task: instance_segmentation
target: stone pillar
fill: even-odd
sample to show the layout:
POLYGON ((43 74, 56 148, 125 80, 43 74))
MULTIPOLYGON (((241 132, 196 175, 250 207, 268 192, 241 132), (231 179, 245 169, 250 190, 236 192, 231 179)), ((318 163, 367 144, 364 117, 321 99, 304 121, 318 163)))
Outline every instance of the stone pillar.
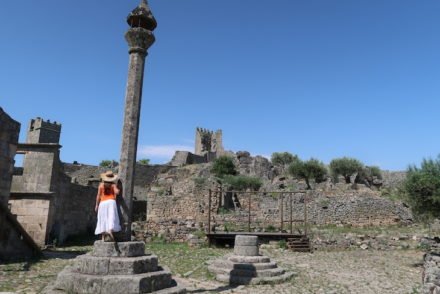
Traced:
POLYGON ((132 209, 135 169, 139 127, 141 105, 145 58, 147 54, 147 49, 154 43, 155 39, 152 32, 157 25, 155 20, 146 1, 142 0, 141 4, 131 12, 127 19, 127 21, 131 28, 127 32, 125 36, 127 42, 129 46, 129 64, 128 79, 126 89, 124 120, 121 153, 119 169, 119 175, 122 182, 124 203, 122 208, 123 220, 123 231, 125 240, 131 240, 131 227, 132 209))

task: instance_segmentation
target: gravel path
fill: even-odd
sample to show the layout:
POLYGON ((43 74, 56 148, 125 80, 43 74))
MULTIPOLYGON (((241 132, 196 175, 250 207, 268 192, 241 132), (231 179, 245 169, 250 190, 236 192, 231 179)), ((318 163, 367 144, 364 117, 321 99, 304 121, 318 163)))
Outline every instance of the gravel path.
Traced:
POLYGON ((362 250, 331 252, 316 252, 312 254, 294 253, 285 253, 279 250, 265 250, 264 254, 269 256, 278 262, 280 266, 298 273, 290 282, 278 285, 240 286, 235 288, 225 287, 223 284, 211 281, 203 281, 192 279, 179 279, 179 281, 186 284, 190 293, 250 293, 254 294, 283 293, 344 294, 363 294, 378 293, 382 294, 419 293, 422 271, 422 263, 423 252, 410 250, 382 251, 366 251, 362 250))

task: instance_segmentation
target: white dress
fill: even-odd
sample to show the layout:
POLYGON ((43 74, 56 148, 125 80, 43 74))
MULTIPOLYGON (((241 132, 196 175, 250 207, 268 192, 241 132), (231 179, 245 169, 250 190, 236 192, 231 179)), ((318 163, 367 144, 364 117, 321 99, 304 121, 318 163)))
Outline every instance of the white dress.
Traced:
POLYGON ((95 232, 96 235, 111 231, 116 232, 121 231, 121 227, 120 225, 116 202, 115 200, 106 200, 100 202, 98 210, 97 220, 97 224, 95 232))

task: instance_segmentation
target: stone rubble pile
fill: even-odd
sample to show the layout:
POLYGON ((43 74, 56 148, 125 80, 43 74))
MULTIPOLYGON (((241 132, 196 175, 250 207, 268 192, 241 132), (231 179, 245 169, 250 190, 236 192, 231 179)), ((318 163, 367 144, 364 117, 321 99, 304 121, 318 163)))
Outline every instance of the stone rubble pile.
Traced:
POLYGON ((283 269, 278 267, 276 262, 271 261, 269 257, 259 255, 258 240, 258 236, 237 235, 235 239, 234 254, 230 256, 227 256, 222 259, 214 261, 208 268, 211 273, 215 274, 218 281, 224 282, 235 285, 259 284, 274 283, 281 283, 286 281, 293 276, 293 272, 287 272, 283 269))
POLYGON ((44 292, 52 294, 61 293, 104 293, 108 294, 117 293, 146 293, 169 294, 182 294, 186 293, 186 289, 180 286, 173 280, 170 272, 158 265, 158 257, 150 254, 145 254, 145 244, 142 242, 108 242, 96 241, 92 252, 81 256, 77 257, 73 266, 65 268, 58 276, 54 286, 52 286, 44 292))

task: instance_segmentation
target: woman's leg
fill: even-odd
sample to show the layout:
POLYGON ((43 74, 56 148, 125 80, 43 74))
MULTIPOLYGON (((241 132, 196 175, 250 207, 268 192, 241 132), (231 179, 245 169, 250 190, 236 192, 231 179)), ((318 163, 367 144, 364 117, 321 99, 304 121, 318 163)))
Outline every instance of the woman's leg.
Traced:
POLYGON ((109 236, 111 240, 111 241, 115 241, 114 236, 112 231, 111 230, 108 232, 107 233, 109 236))

